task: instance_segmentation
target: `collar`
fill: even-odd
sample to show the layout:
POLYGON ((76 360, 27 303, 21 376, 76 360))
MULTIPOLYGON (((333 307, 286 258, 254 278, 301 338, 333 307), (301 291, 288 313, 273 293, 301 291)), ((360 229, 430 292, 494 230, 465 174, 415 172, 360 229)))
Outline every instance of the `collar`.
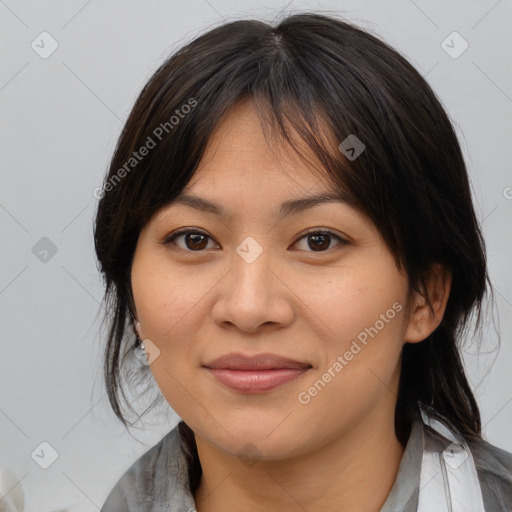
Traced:
POLYGON ((411 430, 399 467, 395 481, 385 502, 379 512, 416 512, 418 508, 418 493, 420 481, 422 458, 425 440, 423 424, 419 411, 414 411, 411 426, 411 430))

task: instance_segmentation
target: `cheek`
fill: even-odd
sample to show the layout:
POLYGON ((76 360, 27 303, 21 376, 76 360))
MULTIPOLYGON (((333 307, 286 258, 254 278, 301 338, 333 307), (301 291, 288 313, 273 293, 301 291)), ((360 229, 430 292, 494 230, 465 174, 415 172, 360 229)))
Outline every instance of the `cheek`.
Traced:
POLYGON ((193 328, 194 314, 194 307, 198 305, 207 292, 209 287, 207 282, 202 281, 192 272, 188 269, 178 271, 169 265, 165 265, 155 257, 141 255, 141 259, 135 259, 132 268, 132 286, 136 308, 144 336, 153 340, 158 344, 168 345, 168 341, 177 338, 184 330, 193 328))
POLYGON ((194 342, 191 338, 198 320, 194 313, 204 291, 195 278, 188 273, 174 271, 170 266, 163 263, 153 254, 141 251, 134 259, 131 276, 135 304, 144 339, 150 339, 158 349, 158 355, 151 364, 150 370, 157 385, 172 409, 184 415, 190 406, 190 395, 186 390, 191 387, 189 382, 190 368, 194 363, 194 342))
POLYGON ((378 259, 366 265, 361 261, 329 273, 321 273, 295 280, 293 290, 305 306, 303 312, 311 326, 316 325, 320 326, 322 337, 326 342, 325 347, 330 353, 348 349, 352 340, 358 337, 364 342, 365 333, 379 331, 378 336, 399 341, 404 320, 402 312, 405 308, 407 283, 392 264, 387 260, 378 265, 378 259))
POLYGON ((312 379, 303 386, 302 404, 309 400, 320 410, 335 402, 340 411, 364 409, 393 387, 402 347, 405 318, 405 306, 407 283, 392 264, 386 260, 382 266, 360 264, 338 273, 338 277, 319 281, 320 286, 305 286, 304 291, 309 290, 307 305, 317 314, 326 329, 327 337, 323 337, 324 358, 323 363, 312 379))

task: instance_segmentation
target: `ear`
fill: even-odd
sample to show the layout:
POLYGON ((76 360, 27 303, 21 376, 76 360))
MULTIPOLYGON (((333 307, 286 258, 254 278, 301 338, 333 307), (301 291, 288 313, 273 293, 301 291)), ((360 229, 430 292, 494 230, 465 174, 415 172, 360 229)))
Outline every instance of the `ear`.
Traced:
POLYGON ((409 311, 409 319, 404 338, 407 343, 417 343, 427 338, 440 324, 444 315, 451 287, 451 274, 443 265, 436 263, 432 265, 427 282, 428 293, 433 310, 432 312, 426 300, 424 293, 412 292, 412 302, 409 311))

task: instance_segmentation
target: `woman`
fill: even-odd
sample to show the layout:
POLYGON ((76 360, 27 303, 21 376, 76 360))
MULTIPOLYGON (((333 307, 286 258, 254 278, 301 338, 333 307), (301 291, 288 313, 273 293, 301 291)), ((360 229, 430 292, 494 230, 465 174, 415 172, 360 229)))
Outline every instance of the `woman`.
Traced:
POLYGON ((111 314, 104 369, 110 402, 117 416, 126 424, 119 398, 124 359, 136 355, 144 372, 150 370, 164 398, 182 421, 120 477, 101 511, 218 510, 504 511, 512 509, 512 455, 482 440, 479 409, 464 373, 458 347, 472 312, 479 314, 488 283, 483 240, 472 203, 466 168, 455 133, 438 99, 420 74, 392 48, 367 32, 335 18, 307 13, 290 16, 274 27, 258 21, 234 21, 205 33, 168 58, 143 88, 122 132, 101 192, 95 227, 95 242, 111 314), (133 328, 136 345, 126 334, 133 328))

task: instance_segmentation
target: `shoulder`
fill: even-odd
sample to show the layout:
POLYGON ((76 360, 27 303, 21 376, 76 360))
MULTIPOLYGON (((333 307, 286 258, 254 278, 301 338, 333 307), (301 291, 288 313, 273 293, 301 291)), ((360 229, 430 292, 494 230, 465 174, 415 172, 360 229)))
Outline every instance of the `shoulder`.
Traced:
POLYGON ((157 507, 161 503, 169 503, 173 485, 178 486, 183 481, 184 461, 180 446, 179 434, 177 425, 155 445, 148 450, 131 465, 119 479, 107 497, 100 512, 136 512, 159 510, 165 510, 157 507), (155 500, 158 496, 159 503, 155 500))
POLYGON ((501 512, 512 511, 512 453, 506 451, 491 444, 484 440, 467 441, 468 442, 475 464, 481 486, 486 512, 501 512))

